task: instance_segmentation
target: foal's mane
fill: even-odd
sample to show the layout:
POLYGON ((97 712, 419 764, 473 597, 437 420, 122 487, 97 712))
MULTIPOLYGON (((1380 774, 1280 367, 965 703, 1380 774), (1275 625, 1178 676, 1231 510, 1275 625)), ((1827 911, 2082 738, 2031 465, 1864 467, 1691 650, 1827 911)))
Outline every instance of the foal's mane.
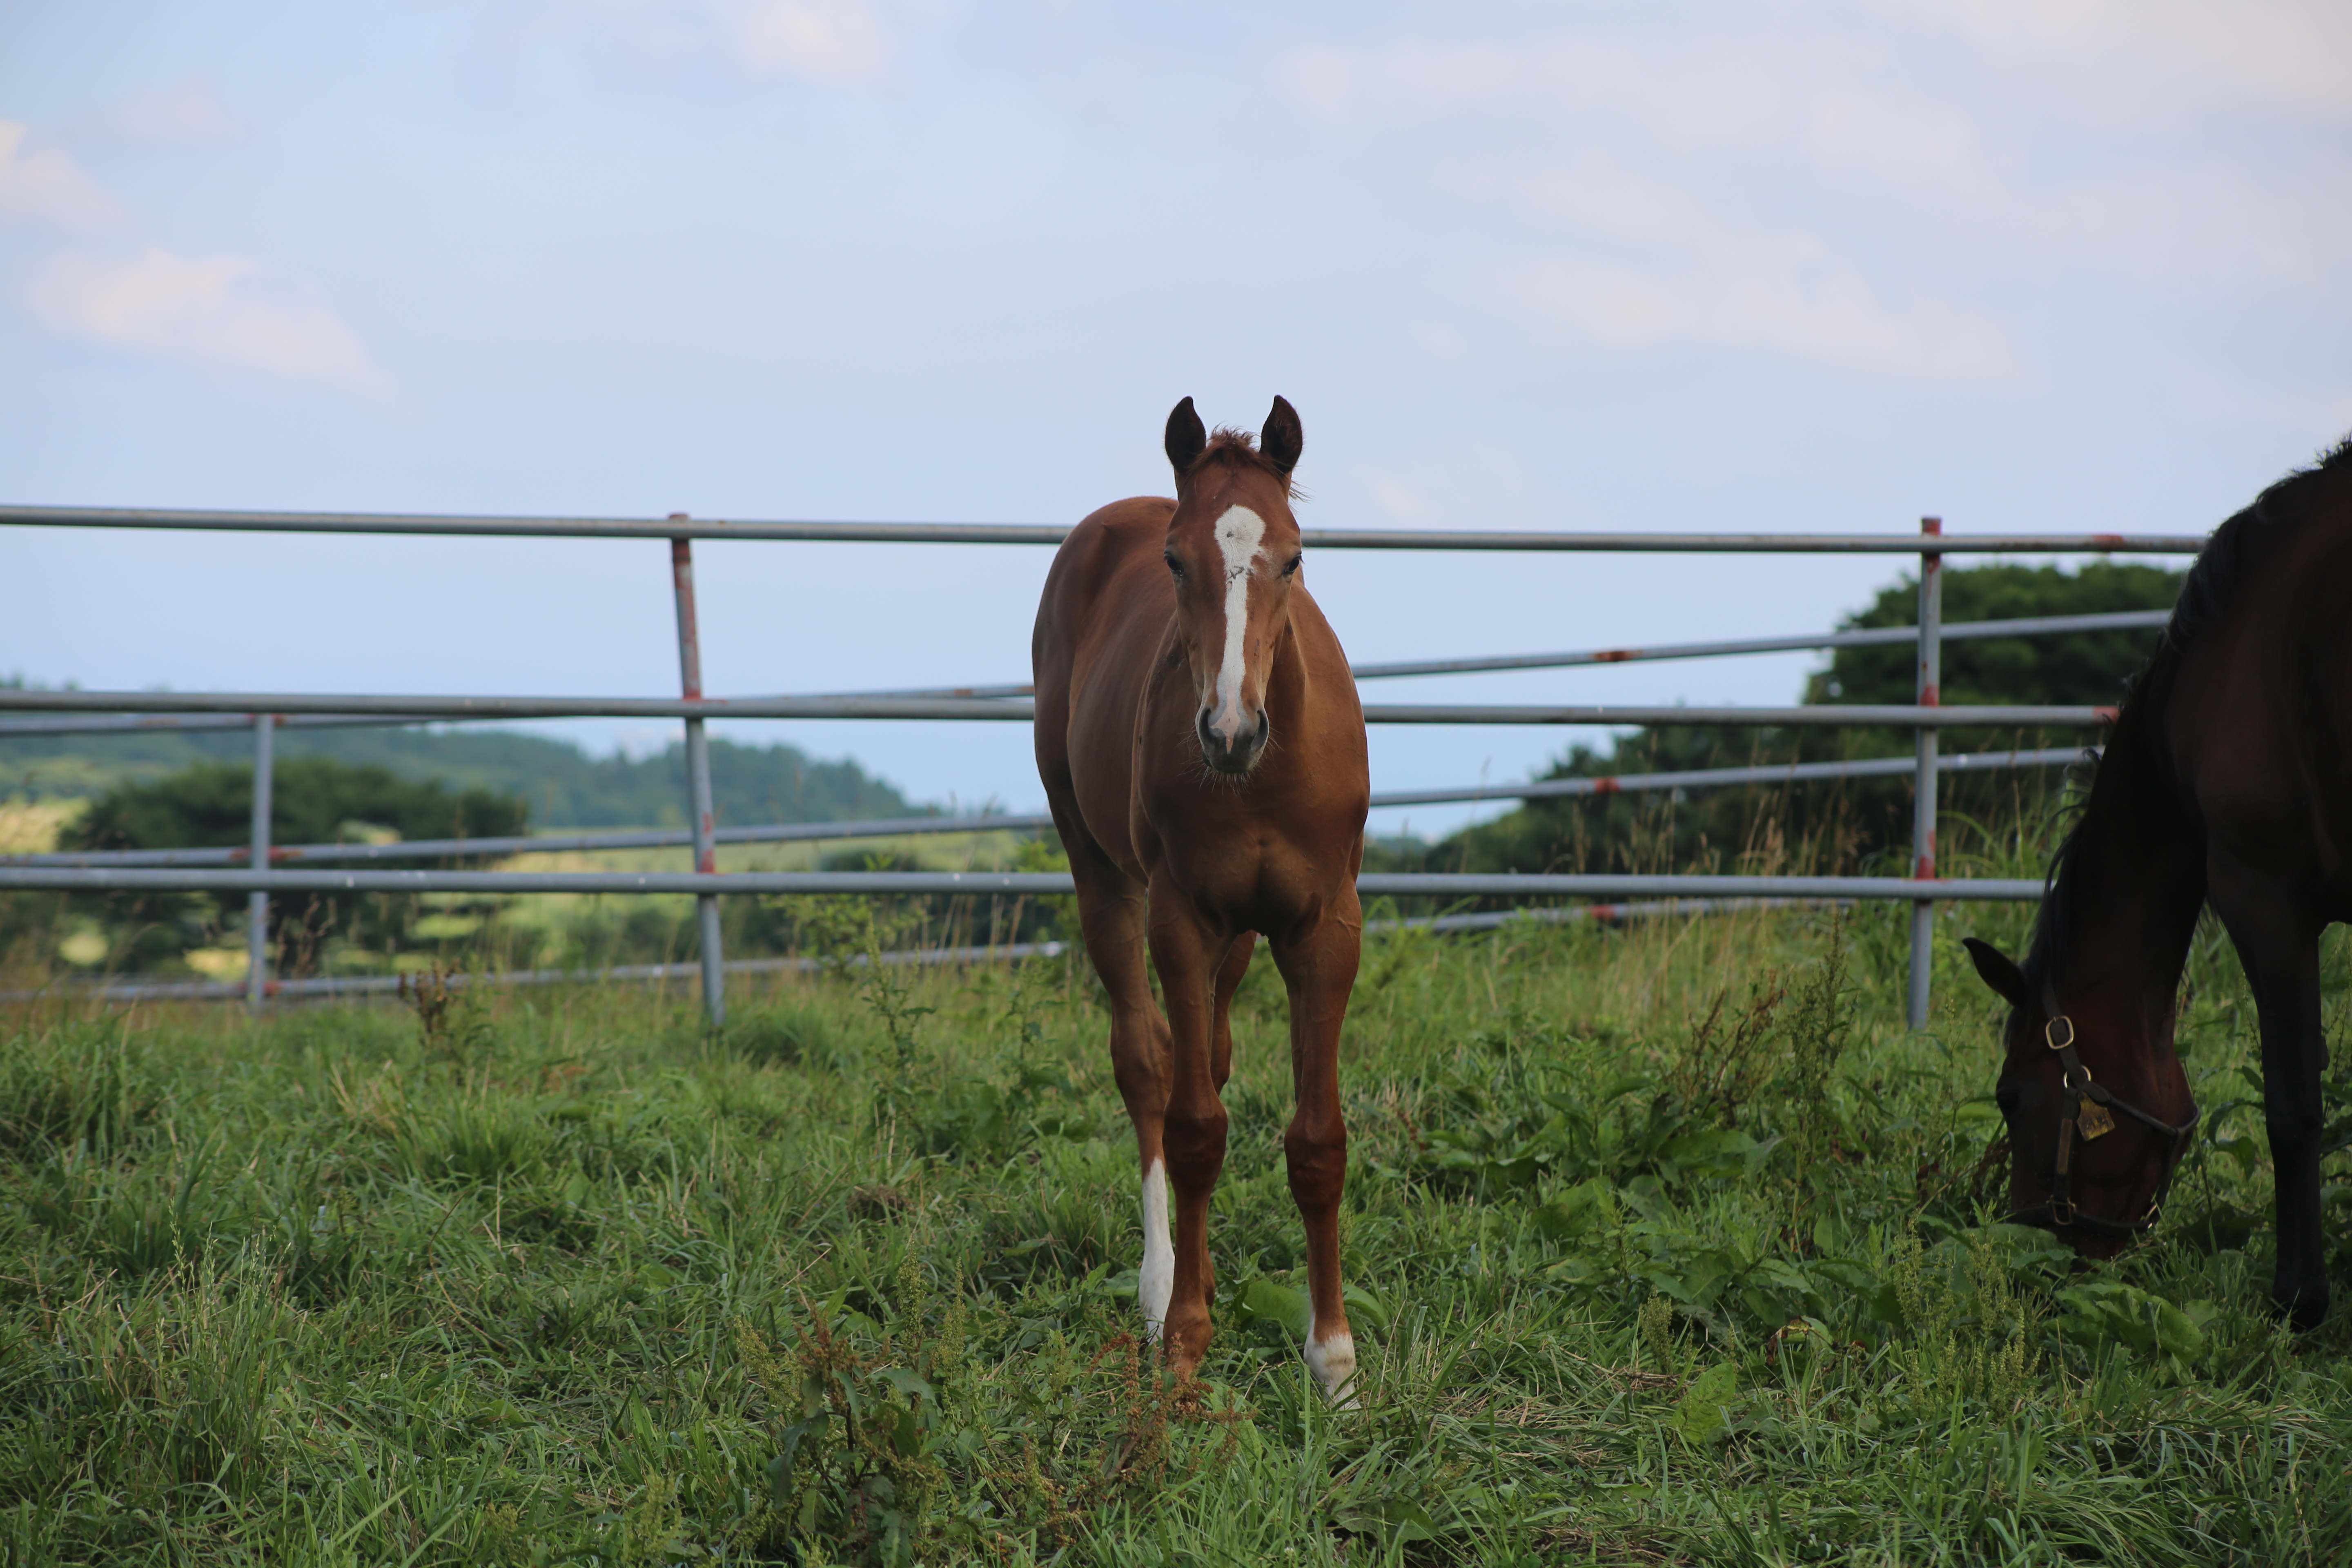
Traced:
POLYGON ((2086 748, 2074 769, 2076 776, 2089 775, 2089 789, 2053 860, 2031 947, 2021 966, 2029 985, 2037 989, 2061 981, 2070 956, 2066 937, 2078 891, 2078 860, 2085 826, 2096 813, 2103 822, 2119 813, 2147 812, 2147 799, 2135 795, 2133 786, 2165 778, 2168 763, 2158 742, 2163 704, 2187 648, 2222 616, 2252 567, 2273 548, 2283 532, 2303 523, 2319 497, 2323 476, 2352 468, 2352 436, 2347 436, 2310 468, 2294 469, 2263 490, 2252 503, 2217 526, 2193 563, 2157 649, 2130 681, 2104 750, 2086 748))
POLYGON ((1302 500, 1305 492, 1257 447, 1250 432, 1222 426, 1213 432, 1205 447, 1186 470, 1183 477, 1192 477, 1213 467, 1234 470, 1254 469, 1266 474, 1284 485, 1290 500, 1302 500))

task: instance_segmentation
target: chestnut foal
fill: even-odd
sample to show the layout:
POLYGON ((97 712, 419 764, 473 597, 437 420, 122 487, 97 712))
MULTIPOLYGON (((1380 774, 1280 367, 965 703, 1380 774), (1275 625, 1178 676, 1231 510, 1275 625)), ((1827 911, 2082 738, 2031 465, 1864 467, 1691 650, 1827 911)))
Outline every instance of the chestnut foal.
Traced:
POLYGON ((1120 500, 1085 518, 1062 545, 1047 579, 1033 638, 1036 752, 1052 813, 1071 863, 1087 950, 1110 995, 1114 1072, 1139 1140, 1144 1234, 1140 1304, 1181 1376, 1193 1372, 1210 1342, 1214 1272, 1207 1243, 1208 1204, 1226 1154, 1227 1116, 1219 1097, 1231 1068, 1230 1004, 1263 933, 1287 987, 1296 1110, 1284 1137, 1290 1187, 1306 1228, 1312 1317, 1304 1356, 1329 1397, 1348 1401, 1357 1363, 1342 1298, 1339 1222, 1347 1145, 1336 1070, 1342 1025, 1360 956, 1361 916, 1356 890, 1370 791, 1363 717, 1345 654, 1305 586, 1289 479, 1304 440, 1295 410, 1277 396, 1258 445, 1233 430, 1207 434, 1188 396, 1171 414, 1163 438, 1178 496, 1120 500), (1147 948, 1167 1009, 1155 1006, 1145 968, 1147 948), (1172 1239, 1163 1172, 1176 1196, 1172 1239))

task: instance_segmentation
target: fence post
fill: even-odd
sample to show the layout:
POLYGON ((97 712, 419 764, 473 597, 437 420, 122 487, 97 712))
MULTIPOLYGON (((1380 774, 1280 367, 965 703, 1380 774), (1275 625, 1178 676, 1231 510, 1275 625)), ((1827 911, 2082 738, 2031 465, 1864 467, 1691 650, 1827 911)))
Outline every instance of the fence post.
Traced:
MULTIPOLYGON (((698 717, 685 720, 685 744, 695 871, 702 875, 716 874, 714 837, 715 824, 705 721, 698 717)), ((703 697, 690 539, 680 536, 670 541, 683 697, 691 701, 703 697)), ((697 895, 703 999, 709 1022, 715 1026, 725 1022, 724 982, 719 900, 714 894, 697 895)), ((668 521, 686 521, 688 514, 673 513, 668 521)))
MULTIPOLYGON (((271 867, 271 821, 274 787, 274 735, 277 715, 258 712, 252 716, 255 731, 249 863, 252 869, 267 872, 271 867)), ((266 999, 268 982, 268 921, 269 899, 267 892, 257 890, 248 894, 247 1002, 250 1008, 259 1009, 266 999)))
MULTIPOLYGON (((1940 654, 1942 599, 1941 552, 1922 551, 1918 595, 1916 700, 1920 707, 1940 707, 1940 654)), ((1937 876, 1936 852, 1939 731, 1923 724, 1916 730, 1913 877, 1924 879, 1937 876)), ((1922 899, 1912 903, 1907 1024, 1914 1030, 1925 1028, 1929 1016, 1934 902, 1922 899)), ((1926 538, 1941 535, 1940 518, 1922 518, 1919 530, 1926 538)))

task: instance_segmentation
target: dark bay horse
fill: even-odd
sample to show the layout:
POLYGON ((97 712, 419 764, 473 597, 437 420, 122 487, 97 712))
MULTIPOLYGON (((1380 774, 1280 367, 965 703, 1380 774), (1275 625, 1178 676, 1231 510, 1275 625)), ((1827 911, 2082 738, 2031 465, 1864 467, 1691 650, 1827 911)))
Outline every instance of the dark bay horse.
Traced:
POLYGON ((2120 708, 2079 821, 2059 853, 2030 952, 2021 965, 1981 941, 1967 943, 1980 976, 2012 1005, 1997 1095, 2012 1139, 2011 1199, 2021 1218, 2048 1225, 2081 1251, 2104 1258, 2151 1226, 2198 1114, 2173 1044, 2179 987, 2200 911, 2209 900, 2235 945, 2259 1011, 2267 1129, 2274 1167, 2277 1242, 2273 1295, 2299 1328, 2317 1323, 2327 1309, 2321 1208, 2323 1038, 2318 942, 2326 925, 2352 920, 2352 438, 2313 468, 2290 474, 2216 530, 2194 564, 2159 647, 2120 708))
POLYGON ((1277 396, 1258 444, 1232 430, 1209 436, 1188 396, 1171 414, 1163 437, 1178 495, 1120 500, 1085 518, 1059 548, 1045 589, 1033 639, 1036 752, 1052 814, 1072 865, 1087 951, 1110 995, 1114 1073, 1139 1139, 1144 1226, 1140 1305, 1180 1375, 1192 1373, 1209 1344, 1214 1276, 1207 1242, 1208 1205, 1226 1152, 1227 1117, 1219 1098, 1231 1067, 1230 1004, 1263 933, 1288 991, 1295 1112, 1284 1136, 1290 1187, 1306 1227, 1312 1316, 1304 1355, 1328 1395, 1346 1400, 1357 1363, 1341 1291, 1339 1218, 1347 1145, 1336 1071, 1341 1028, 1360 956, 1361 916, 1355 887, 1370 794, 1364 721, 1345 654, 1304 584, 1290 478, 1304 441, 1295 411, 1277 396), (1148 950, 1167 1010, 1155 1006, 1145 967, 1148 950), (1172 1240, 1163 1173, 1176 1197, 1172 1240))

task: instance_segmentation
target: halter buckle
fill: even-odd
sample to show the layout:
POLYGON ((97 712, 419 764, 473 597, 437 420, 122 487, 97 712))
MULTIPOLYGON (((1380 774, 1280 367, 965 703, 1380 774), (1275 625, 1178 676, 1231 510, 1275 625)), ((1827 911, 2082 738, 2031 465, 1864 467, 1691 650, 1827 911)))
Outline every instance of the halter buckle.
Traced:
POLYGON ((2076 1044, 2076 1032, 2069 1016, 2058 1014, 2045 1024, 2045 1041, 2052 1051, 2063 1051, 2076 1044), (2063 1025, 2065 1037, 2059 1038, 2059 1030, 2063 1025))
POLYGON ((2063 1226, 2074 1224, 2077 1216, 2077 1210, 2070 1199, 2053 1197, 2048 1205, 2052 1219, 2056 1226, 2063 1226))

